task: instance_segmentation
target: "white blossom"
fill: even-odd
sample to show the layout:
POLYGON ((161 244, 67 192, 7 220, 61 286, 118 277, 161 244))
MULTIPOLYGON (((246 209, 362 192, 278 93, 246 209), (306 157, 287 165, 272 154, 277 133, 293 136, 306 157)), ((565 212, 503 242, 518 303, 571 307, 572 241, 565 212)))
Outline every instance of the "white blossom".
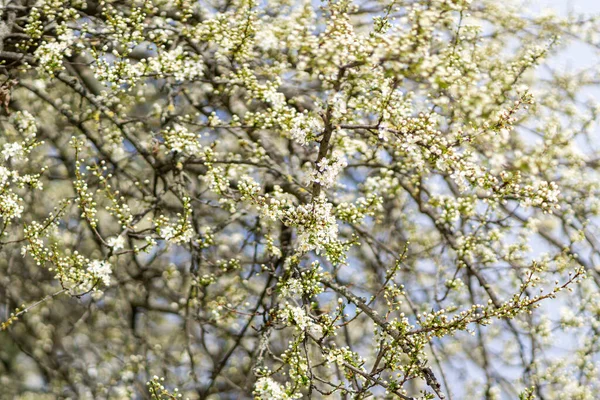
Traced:
POLYGON ((261 377, 255 382, 253 393, 256 399, 263 400, 287 400, 299 398, 301 397, 298 395, 288 395, 284 386, 269 377, 261 377))
POLYGON ((108 262, 104 261, 97 260, 93 260, 89 265, 87 269, 93 278, 99 280, 106 286, 110 285, 111 276, 112 272, 111 266, 108 262))
POLYGON ((119 236, 115 236, 108 239, 107 243, 110 248, 111 246, 113 250, 116 251, 123 249, 125 245, 125 240, 124 236, 120 235, 119 236))
POLYGON ((2 155, 3 155, 5 160, 7 160, 11 158, 20 158, 24 154, 22 145, 20 143, 14 142, 15 143, 10 143, 4 144, 2 151, 2 155))
POLYGON ((341 151, 334 150, 330 158, 325 157, 318 161, 316 165, 316 171, 313 171, 312 176, 312 181, 318 183, 323 187, 327 188, 331 187, 335 184, 337 176, 338 176, 348 164, 344 155, 341 151))
POLYGON ((183 126, 178 124, 174 124, 173 127, 162 132, 166 147, 171 151, 189 155, 196 155, 200 153, 202 148, 199 141, 200 135, 190 132, 183 126))

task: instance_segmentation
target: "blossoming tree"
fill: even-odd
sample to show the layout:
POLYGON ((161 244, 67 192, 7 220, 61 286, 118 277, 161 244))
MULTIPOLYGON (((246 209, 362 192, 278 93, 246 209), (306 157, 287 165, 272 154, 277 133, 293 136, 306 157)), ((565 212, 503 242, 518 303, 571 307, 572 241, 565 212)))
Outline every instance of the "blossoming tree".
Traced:
POLYGON ((585 97, 600 80, 598 68, 560 69, 560 56, 572 42, 599 49, 600 18, 576 15, 566 17, 525 10, 519 2, 488 0, 368 0, 362 1, 256 0, 3 0, 0 27, 0 321, 0 391, 5 399, 175 399, 399 398, 404 399, 595 399, 599 390, 600 244, 599 240, 600 182, 596 121, 600 115, 599 102, 585 97))

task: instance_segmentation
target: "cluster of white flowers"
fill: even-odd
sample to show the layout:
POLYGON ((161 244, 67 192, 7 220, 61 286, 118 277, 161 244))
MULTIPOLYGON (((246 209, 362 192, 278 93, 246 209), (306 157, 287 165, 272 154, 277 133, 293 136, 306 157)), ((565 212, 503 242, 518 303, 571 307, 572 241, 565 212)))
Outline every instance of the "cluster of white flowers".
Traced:
POLYGON ((5 186, 9 183, 9 179, 14 175, 14 171, 12 171, 6 167, 1 165, 0 166, 0 187, 4 187, 5 186))
POLYGON ((37 132, 37 126, 34 117, 27 111, 20 112, 20 111, 11 115, 10 120, 18 132, 24 137, 24 141, 15 141, 3 143, 1 153, 5 161, 11 160, 23 160, 26 156, 36 144, 35 139, 37 132))
POLYGON ((193 55, 187 51, 180 45, 172 50, 159 52, 157 56, 146 59, 139 63, 135 66, 139 75, 156 75, 162 77, 166 77, 173 76, 178 81, 192 81, 203 76, 203 65, 201 59, 197 55, 193 55))
POLYGON ((319 118, 313 117, 304 113, 302 114, 297 114, 291 121, 289 133, 291 138, 300 144, 305 145, 311 141, 316 136, 314 135, 322 130, 322 122, 319 118))
POLYGON ((347 100, 343 92, 336 92, 332 97, 330 101, 330 106, 332 109, 332 118, 336 120, 343 118, 348 111, 347 104, 347 100))
POLYGON ((161 227, 159 232, 161 237, 167 241, 171 243, 176 244, 186 243, 190 241, 194 236, 194 232, 191 226, 187 225, 183 226, 179 225, 177 226, 167 225, 161 227))
POLYGON ((346 363, 357 364, 362 364, 365 362, 359 358, 355 352, 351 351, 348 347, 342 347, 338 348, 334 347, 335 348, 330 348, 326 356, 326 359, 328 363, 328 367, 332 367, 334 365, 342 366, 346 363))
POLYGON ((125 245, 125 237, 122 235, 117 236, 111 237, 107 239, 107 244, 115 251, 117 251, 123 249, 125 245))
POLYGON ((258 198, 261 200, 257 206, 261 216, 266 219, 273 221, 284 219, 285 210, 293 210, 294 208, 289 196, 285 195, 281 187, 276 186, 271 194, 258 198))
POLYGON ((569 307, 562 307, 559 312, 560 312, 560 323, 563 328, 577 328, 582 326, 584 322, 583 317, 576 315, 574 311, 569 307))
POLYGON ((298 296, 313 296, 322 292, 323 288, 320 279, 322 279, 324 274, 319 262, 316 261, 311 264, 310 268, 301 271, 298 278, 292 277, 279 283, 280 292, 283 297, 295 298, 298 296))
POLYGON ((547 212, 552 212, 552 211, 560 208, 558 201, 558 197, 560 193, 558 186, 555 182, 549 182, 543 181, 536 185, 528 185, 523 188, 523 194, 524 199, 522 202, 524 206, 529 206, 538 207, 547 212))
POLYGON ((22 204, 22 199, 17 195, 8 189, 4 189, 5 191, 0 194, 0 217, 5 220, 20 218, 23 212, 24 208, 22 204))
POLYGON ((283 297, 293 297, 303 292, 301 280, 293 278, 291 278, 286 281, 284 285, 281 285, 280 292, 283 297))
POLYGON ((285 325, 295 327, 300 332, 308 332, 316 336, 322 336, 322 326, 314 322, 312 318, 308 315, 302 307, 294 306, 288 303, 286 303, 278 313, 278 317, 285 325))
POLYGON ((262 217, 272 221, 281 220, 285 225, 297 228, 297 243, 296 247, 299 252, 306 252, 314 250, 318 253, 329 246, 337 244, 338 225, 333 210, 333 204, 329 202, 324 194, 307 204, 294 205, 291 201, 289 195, 285 194, 279 186, 274 187, 273 192, 267 195, 259 195, 259 186, 250 176, 243 176, 239 183, 239 189, 244 200, 249 200, 257 206, 262 217))
POLYGON ((162 215, 155 219, 158 234, 169 243, 176 244, 183 244, 188 242, 194 238, 195 232, 193 227, 190 221, 191 209, 190 199, 186 197, 183 200, 183 213, 177 213, 177 221, 172 222, 166 217, 162 215))
POLYGON ((325 196, 321 196, 310 203, 301 205, 294 208, 290 208, 284 212, 283 221, 288 225, 297 227, 298 239, 297 249, 301 252, 305 252, 314 250, 318 253, 323 249, 329 245, 337 242, 338 227, 335 216, 332 211, 333 207, 332 203, 328 202, 325 196))
POLYGON ((115 92, 124 89, 128 89, 136 83, 140 77, 140 71, 133 65, 125 60, 116 57, 112 54, 102 57, 98 56, 96 61, 93 66, 94 75, 98 80, 106 85, 111 90, 106 94, 115 92))
POLYGON ((324 157, 316 163, 316 170, 311 173, 311 180, 319 184, 325 188, 331 188, 336 182, 336 178, 343 170, 347 165, 345 154, 338 150, 334 150, 329 158, 324 157))
POLYGON ((284 107, 286 103, 285 95, 282 93, 277 91, 275 87, 268 86, 268 89, 262 92, 262 97, 264 101, 270 104, 273 109, 280 109, 284 107))
POLYGON ((164 143, 168 150, 187 155, 198 155, 201 151, 202 148, 199 142, 200 136, 199 134, 191 132, 185 127, 179 124, 174 124, 173 126, 163 131, 162 136, 164 140, 164 143))
POLYGON ((150 389, 153 398, 160 399, 169 399, 173 400, 178 399, 183 397, 178 388, 175 388, 171 391, 167 390, 167 389, 164 385, 165 378, 154 375, 150 381, 146 382, 146 384, 150 389))
POLYGON ((312 325, 313 323, 311 319, 301 307, 286 304, 279 313, 279 318, 291 325, 295 326, 298 330, 304 331, 312 325))
POLYGON ((219 194, 223 194, 227 192, 229 188, 229 180, 226 173, 225 169, 220 166, 209 165, 207 173, 203 177, 204 181, 209 185, 210 190, 214 192, 219 194))
MULTIPOLYGON (((23 200, 18 194, 13 191, 12 185, 21 188, 26 185, 35 189, 42 189, 42 185, 40 181, 40 174, 23 174, 17 169, 11 169, 18 165, 25 165, 32 148, 36 146, 35 140, 35 136, 37 132, 37 126, 33 117, 30 113, 26 112, 17 112, 10 117, 10 119, 17 131, 26 137, 24 141, 11 141, 3 144, 1 152, 3 160, 7 166, 0 164, 0 217, 6 222, 21 217, 24 210, 23 200), (16 165, 15 161, 20 161, 16 165)), ((9 138, 10 134, 4 137, 9 138)), ((46 169, 42 168, 42 172, 46 169)))
POLYGON ((56 40, 46 41, 41 44, 36 50, 34 54, 35 57, 38 61, 38 68, 46 73, 51 75, 63 69, 64 68, 62 62, 64 57, 70 57, 72 54, 72 45, 74 38, 72 30, 66 30, 65 33, 61 34, 56 40))
POLYGON ((19 111, 11 115, 11 121, 14 125, 17 130, 27 138, 32 138, 36 136, 37 132, 37 125, 33 116, 30 112, 25 110, 23 111, 19 111))
POLYGON ((371 192, 367 198, 360 196, 353 203, 346 202, 342 202, 337 205, 335 212, 338 219, 351 223, 358 223, 368 216, 375 216, 383 210, 383 197, 371 192))
POLYGON ((441 208, 441 212, 437 220, 438 223, 450 225, 459 220, 459 218, 467 218, 474 215, 476 200, 475 196, 469 197, 460 197, 456 198, 452 196, 446 196, 445 195, 432 197, 429 202, 432 206, 441 208))
POLYGON ((94 260, 88 265, 87 270, 94 280, 99 280, 106 286, 110 285, 112 270, 110 263, 103 261, 98 260, 94 260))
POLYGON ((377 175, 367 177, 361 186, 363 187, 365 192, 370 193, 379 193, 383 195, 387 194, 398 188, 399 184, 398 179, 392 170, 385 168, 379 170, 377 175))
POLYGON ((256 400, 288 400, 300 398, 301 394, 297 393, 292 395, 289 395, 284 387, 273 379, 269 377, 261 377, 255 382, 254 387, 253 394, 256 400))
POLYGON ((14 158, 19 158, 23 156, 24 152, 23 146, 20 143, 14 142, 10 143, 3 144, 3 148, 1 152, 4 157, 5 160, 9 160, 11 158, 16 159, 14 158))

